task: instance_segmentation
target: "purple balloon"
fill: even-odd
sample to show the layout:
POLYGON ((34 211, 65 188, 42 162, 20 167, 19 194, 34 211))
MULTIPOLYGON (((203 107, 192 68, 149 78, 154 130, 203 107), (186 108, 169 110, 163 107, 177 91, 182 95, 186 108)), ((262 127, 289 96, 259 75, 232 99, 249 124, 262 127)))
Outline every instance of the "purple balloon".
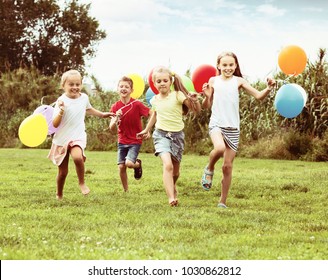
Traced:
POLYGON ((41 105, 35 110, 33 114, 36 114, 41 113, 45 118, 47 122, 48 126, 48 135, 50 135, 56 132, 58 128, 59 127, 55 128, 53 125, 52 120, 54 109, 52 106, 48 105, 41 105))

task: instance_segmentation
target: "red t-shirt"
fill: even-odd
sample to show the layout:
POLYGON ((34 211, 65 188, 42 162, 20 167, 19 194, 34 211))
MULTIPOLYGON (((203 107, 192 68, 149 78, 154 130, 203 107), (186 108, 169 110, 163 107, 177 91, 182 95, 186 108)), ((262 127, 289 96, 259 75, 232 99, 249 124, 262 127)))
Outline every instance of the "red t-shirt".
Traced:
POLYGON ((120 100, 113 104, 110 111, 115 113, 122 108, 122 114, 119 126, 118 127, 118 143, 123 144, 142 144, 142 139, 137 139, 136 134, 142 130, 142 126, 141 117, 148 117, 150 109, 141 102, 132 98, 131 98, 128 104, 123 104, 120 100))

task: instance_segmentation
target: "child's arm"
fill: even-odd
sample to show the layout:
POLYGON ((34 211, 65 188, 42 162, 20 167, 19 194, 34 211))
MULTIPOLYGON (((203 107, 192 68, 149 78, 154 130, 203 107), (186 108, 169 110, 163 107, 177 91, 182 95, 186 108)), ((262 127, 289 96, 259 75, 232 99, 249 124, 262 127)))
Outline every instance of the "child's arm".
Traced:
POLYGON ((96 116, 102 118, 106 118, 116 115, 110 112, 102 112, 92 107, 92 108, 87 109, 86 112, 89 115, 96 116))
POLYGON ((148 122, 146 126, 141 132, 137 133, 137 137, 140 138, 142 138, 149 133, 156 122, 156 111, 150 111, 150 116, 148 122))
POLYGON ((110 131, 115 132, 117 129, 117 125, 119 120, 119 116, 116 115, 112 117, 110 122, 109 127, 110 131))
POLYGON ((211 77, 208 83, 204 83, 202 89, 204 93, 205 98, 203 99, 202 106, 205 109, 211 108, 213 100, 213 94, 214 90, 213 85, 214 81, 211 77))
POLYGON ((60 124, 62 120, 62 118, 64 114, 65 106, 63 101, 59 100, 58 101, 58 108, 60 109, 59 113, 55 117, 52 122, 54 127, 57 128, 60 124))
POLYGON ((277 82, 273 79, 267 79, 267 87, 261 91, 259 91, 250 85, 245 79, 241 78, 239 78, 240 87, 241 87, 248 93, 256 98, 256 99, 261 100, 265 98, 271 91, 274 87, 276 83, 277 82))
POLYGON ((195 113, 198 114, 201 110, 201 105, 198 99, 197 93, 189 93, 188 98, 185 99, 184 104, 195 113))

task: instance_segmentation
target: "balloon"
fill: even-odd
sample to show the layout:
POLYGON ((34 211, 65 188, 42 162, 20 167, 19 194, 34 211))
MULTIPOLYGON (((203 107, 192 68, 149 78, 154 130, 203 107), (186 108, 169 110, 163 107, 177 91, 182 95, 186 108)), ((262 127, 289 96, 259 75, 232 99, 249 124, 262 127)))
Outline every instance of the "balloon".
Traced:
POLYGON ((284 84, 277 92, 274 102, 275 107, 279 114, 287 118, 293 118, 300 114, 304 106, 304 101, 302 93, 293 85, 289 84, 284 84))
POLYGON ((32 113, 35 114, 41 113, 45 118, 47 122, 48 128, 48 135, 50 135, 54 133, 58 130, 58 126, 57 128, 54 127, 52 122, 54 109, 52 106, 48 105, 41 105, 32 113))
POLYGON ((153 68, 149 74, 148 78, 148 82, 151 89, 155 94, 158 94, 159 92, 155 86, 153 80, 152 81, 153 70, 158 67, 154 67, 156 68, 153 68))
POLYGON ((29 147, 35 147, 43 143, 46 139, 48 131, 48 126, 47 122, 45 118, 42 114, 38 113, 30 116, 23 120, 19 127, 18 133, 20 141, 25 145, 29 147))
POLYGON ((143 93, 145 88, 145 84, 143 79, 140 75, 136 74, 131 74, 127 76, 132 79, 133 83, 133 92, 131 93, 131 97, 135 99, 139 98, 143 93))
POLYGON ((305 107, 307 100, 308 96, 306 92, 302 87, 297 84, 291 83, 293 84, 289 84, 292 85, 298 89, 301 93, 303 97, 304 103, 303 107, 304 105, 305 107))
POLYGON ((190 92, 195 92, 194 84, 193 84, 192 80, 188 77, 183 75, 182 77, 181 75, 182 82, 186 89, 190 92))
MULTIPOLYGON (((195 92, 195 89, 193 83, 189 77, 182 75, 184 76, 178 76, 180 77, 183 84, 186 89, 190 92, 195 92)), ((170 86, 171 91, 172 91, 176 90, 174 88, 174 84, 171 84, 171 88, 170 86)))
POLYGON ((202 88, 203 84, 208 82, 210 78, 217 75, 217 71, 215 67, 210 65, 202 65, 198 67, 197 67, 193 73, 192 76, 192 81, 195 89, 198 93, 202 92, 202 88))
POLYGON ((307 57, 303 49, 297 46, 293 45, 289 45, 289 46, 284 47, 279 54, 278 59, 278 63, 280 68, 285 74, 290 75, 297 75, 301 73, 305 68, 307 61, 307 57))
POLYGON ((150 87, 149 87, 147 91, 146 92, 146 100, 147 102, 151 107, 150 100, 154 95, 155 97, 155 94, 150 87))

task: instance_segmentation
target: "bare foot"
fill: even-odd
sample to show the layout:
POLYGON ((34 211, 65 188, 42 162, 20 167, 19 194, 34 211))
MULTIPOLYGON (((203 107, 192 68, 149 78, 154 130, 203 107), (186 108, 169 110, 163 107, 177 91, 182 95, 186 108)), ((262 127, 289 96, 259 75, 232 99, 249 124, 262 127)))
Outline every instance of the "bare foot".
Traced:
POLYGON ((80 188, 83 195, 88 195, 90 193, 90 189, 85 185, 80 185, 80 188))
POLYGON ((169 205, 172 207, 177 207, 178 205, 178 200, 171 200, 173 201, 169 202, 169 205))

